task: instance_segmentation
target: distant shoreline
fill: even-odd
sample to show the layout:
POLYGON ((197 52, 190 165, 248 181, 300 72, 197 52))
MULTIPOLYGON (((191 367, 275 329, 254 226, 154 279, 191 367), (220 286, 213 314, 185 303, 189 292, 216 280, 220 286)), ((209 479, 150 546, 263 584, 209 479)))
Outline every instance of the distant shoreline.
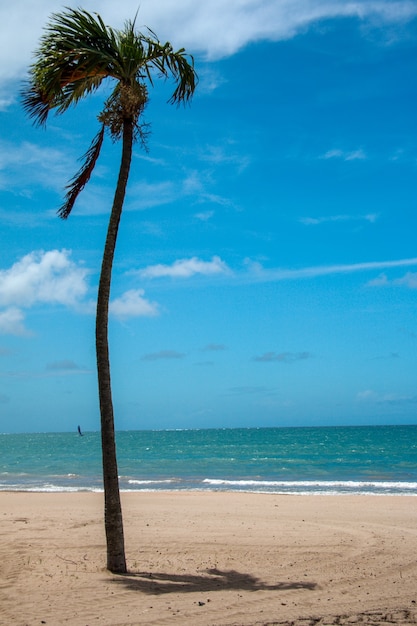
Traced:
MULTIPOLYGON (((390 423, 374 424, 370 423, 362 424, 347 424, 343 423, 339 424, 303 425, 243 426, 228 426, 198 427, 182 427, 176 428, 172 427, 162 428, 156 428, 116 429, 116 435, 122 433, 153 432, 157 433, 162 432, 193 432, 221 430, 225 431, 244 430, 242 431, 253 430, 298 429, 333 429, 344 428, 361 429, 384 428, 405 428, 409 427, 413 428, 417 427, 417 422, 413 423, 390 423)), ((0 435, 51 435, 70 434, 79 435, 77 427, 73 428, 75 429, 58 431, 36 431, 0 432, 0 435)), ((92 430, 82 430, 83 435, 96 434, 100 434, 100 429, 92 430)))

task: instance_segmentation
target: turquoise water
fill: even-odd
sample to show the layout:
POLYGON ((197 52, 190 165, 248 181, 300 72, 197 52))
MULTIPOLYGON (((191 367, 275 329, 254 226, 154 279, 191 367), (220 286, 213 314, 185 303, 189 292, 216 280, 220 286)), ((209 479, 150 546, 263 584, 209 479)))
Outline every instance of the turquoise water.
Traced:
MULTIPOLYGON (((160 490, 218 490, 302 494, 384 494, 417 495, 417 426, 374 426, 361 427, 278 428, 140 431, 119 432, 117 436, 120 488, 127 491, 160 490)), ((81 437, 76 433, 0 434, 0 490, 69 491, 98 491, 102 489, 100 439, 99 433, 90 432, 81 437)))

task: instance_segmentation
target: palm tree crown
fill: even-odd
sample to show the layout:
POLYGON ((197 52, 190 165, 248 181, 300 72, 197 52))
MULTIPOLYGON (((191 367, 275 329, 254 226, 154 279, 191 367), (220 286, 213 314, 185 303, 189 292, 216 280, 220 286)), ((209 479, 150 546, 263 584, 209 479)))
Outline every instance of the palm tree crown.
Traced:
POLYGON ((111 137, 115 140, 122 138, 124 121, 129 120, 133 125, 135 137, 143 137, 142 126, 139 121, 148 99, 147 82, 152 85, 154 72, 163 77, 172 76, 177 84, 169 102, 176 104, 188 101, 193 95, 197 82, 193 59, 182 49, 175 51, 170 43, 161 44, 150 29, 144 34, 135 30, 135 20, 126 22, 122 31, 106 26, 99 15, 92 15, 84 10, 67 9, 64 13, 53 14, 35 54, 35 61, 30 68, 29 81, 23 92, 23 107, 36 124, 45 125, 50 110, 54 109, 57 114, 62 114, 81 99, 97 90, 105 79, 112 79, 115 84, 98 118, 102 126, 85 155, 83 166, 67 187, 68 191, 65 202, 58 212, 62 218, 68 218, 78 195, 90 178, 101 149, 105 127, 109 130, 111 137))

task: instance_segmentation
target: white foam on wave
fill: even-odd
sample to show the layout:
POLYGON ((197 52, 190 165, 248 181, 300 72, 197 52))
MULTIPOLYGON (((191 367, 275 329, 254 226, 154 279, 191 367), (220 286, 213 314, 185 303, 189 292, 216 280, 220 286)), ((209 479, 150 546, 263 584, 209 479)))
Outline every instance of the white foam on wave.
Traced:
POLYGON ((132 485, 139 485, 160 484, 170 484, 174 482, 172 479, 156 480, 145 480, 129 479, 127 482, 132 485))
POLYGON ((206 478, 202 482, 213 487, 220 486, 228 487, 256 488, 280 489, 286 492, 297 493, 327 493, 331 494, 346 493, 376 494, 381 493, 408 493, 411 495, 417 495, 417 482, 387 481, 280 481, 258 480, 239 480, 217 479, 206 478))
POLYGON ((387 481, 279 481, 257 480, 243 480, 215 479, 206 478, 202 482, 213 484, 247 485, 284 486, 344 486, 377 486, 386 488, 390 488, 394 487, 416 489, 417 487, 417 482, 387 481))
POLYGON ((84 487, 76 487, 62 486, 51 484, 43 484, 27 486, 20 485, 14 484, 16 485, 0 485, 0 491, 26 492, 45 493, 59 493, 92 492, 100 492, 104 489, 82 486, 84 487))

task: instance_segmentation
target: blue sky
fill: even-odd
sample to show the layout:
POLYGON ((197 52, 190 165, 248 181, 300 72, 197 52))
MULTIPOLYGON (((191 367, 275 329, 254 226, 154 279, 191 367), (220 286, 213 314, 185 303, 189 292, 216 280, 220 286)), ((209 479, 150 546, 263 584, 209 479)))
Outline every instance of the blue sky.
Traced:
MULTIPOLYGON (((235 0, 231 2, 190 0, 142 0, 137 22, 194 54, 200 81, 192 106, 178 109, 167 104, 173 85, 156 80, 144 118, 151 126, 147 153, 137 144, 116 254, 112 292, 110 341, 116 425, 118 429, 416 423, 417 395, 417 181, 417 3, 408 1, 235 0)), ((48 15, 62 6, 59 2, 21 0, 0 10, 0 144, 0 430, 4 432, 51 431, 99 428, 94 340, 94 305, 102 250, 121 149, 107 138, 96 172, 67 222, 55 216, 67 184, 96 131, 103 92, 62 116, 50 118, 46 130, 34 128, 24 116, 19 101, 19 89, 48 15)), ((136 4, 127 0, 82 3, 116 28, 136 13, 136 4)))

